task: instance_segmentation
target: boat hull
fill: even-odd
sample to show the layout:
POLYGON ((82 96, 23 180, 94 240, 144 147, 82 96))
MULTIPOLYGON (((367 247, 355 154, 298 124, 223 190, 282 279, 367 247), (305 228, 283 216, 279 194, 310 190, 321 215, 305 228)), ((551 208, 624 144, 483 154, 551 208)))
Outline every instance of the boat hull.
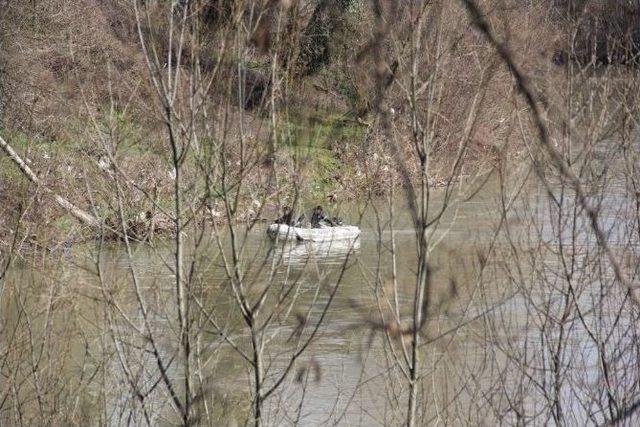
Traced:
POLYGON ((313 265, 317 264, 328 265, 343 265, 346 257, 356 252, 360 249, 360 240, 356 238, 322 242, 305 242, 287 241, 277 245, 273 249, 273 254, 276 260, 284 265, 302 267, 309 264, 313 265))
POLYGON ((357 238, 360 233, 360 229, 355 226, 339 226, 331 227, 311 228, 293 227, 283 224, 272 224, 267 228, 267 233, 272 239, 285 240, 310 241, 315 242, 327 242, 337 240, 352 240, 357 238))

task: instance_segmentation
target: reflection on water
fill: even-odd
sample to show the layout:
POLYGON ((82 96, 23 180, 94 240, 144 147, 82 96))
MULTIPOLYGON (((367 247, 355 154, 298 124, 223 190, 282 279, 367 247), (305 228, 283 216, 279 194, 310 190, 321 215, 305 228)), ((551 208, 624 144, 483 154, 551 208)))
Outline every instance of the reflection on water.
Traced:
MULTIPOLYGON (((606 420, 603 401, 622 400, 636 391, 638 370, 621 370, 636 363, 638 313, 618 287, 597 249, 582 217, 572 221, 570 202, 558 222, 548 221, 548 199, 535 193, 509 213, 507 225, 497 233, 500 217, 495 189, 489 189, 451 209, 431 238, 439 243, 431 257, 434 271, 428 321, 423 334, 421 424, 544 423, 565 419, 577 423, 606 420), (603 371, 603 365, 619 371, 603 371)), ((32 423, 45 417, 53 423, 98 424, 171 424, 177 421, 170 395, 164 386, 147 337, 152 336, 179 395, 184 377, 177 350, 179 342, 171 241, 152 247, 136 245, 131 260, 119 244, 101 249, 92 244, 73 248, 72 259, 50 260, 15 268, 6 282, 3 301, 1 406, 0 419, 9 424, 32 423), (145 301, 138 302, 135 285, 145 301), (139 388, 137 398, 131 384, 139 388)), ((402 425, 406 408, 407 386, 402 337, 387 335, 377 326, 381 321, 407 323, 413 306, 416 265, 415 234, 408 211, 400 209, 393 222, 394 247, 385 204, 379 201, 378 209, 367 208, 360 224, 363 234, 355 241, 273 244, 265 235, 265 225, 237 238, 245 284, 253 296, 269 289, 265 312, 273 311, 274 323, 266 331, 266 379, 273 382, 284 370, 298 338, 310 334, 307 328, 301 333, 295 319, 307 316, 310 325, 322 318, 322 327, 287 379, 267 403, 265 422, 274 425, 402 425), (395 269, 391 260, 391 248, 396 252, 395 269), (322 309, 331 301, 326 318, 322 309), (391 283, 395 270, 397 289, 391 283), (277 299, 286 294, 286 304, 277 299)), ((225 269, 221 250, 231 246, 228 234, 219 240, 188 241, 186 256, 194 278, 193 297, 204 309, 195 316, 191 329, 199 333, 194 371, 200 412, 221 424, 245 422, 251 402, 252 373, 233 347, 248 348, 251 340, 230 286, 234 272, 225 269), (208 321, 209 316, 217 318, 219 330, 208 321)), ((603 219, 613 241, 622 242, 634 225, 616 221, 625 203, 618 203, 603 219)))

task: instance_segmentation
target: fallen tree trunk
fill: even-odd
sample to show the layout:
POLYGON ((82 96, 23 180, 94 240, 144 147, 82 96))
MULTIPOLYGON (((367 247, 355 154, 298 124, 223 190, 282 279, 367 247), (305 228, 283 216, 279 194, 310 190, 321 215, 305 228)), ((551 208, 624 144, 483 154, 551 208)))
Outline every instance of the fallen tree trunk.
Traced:
POLYGON ((44 191, 52 196, 58 205, 83 224, 93 227, 101 227, 101 221, 94 216, 81 209, 63 197, 55 193, 50 189, 43 185, 41 181, 31 169, 7 142, 0 136, 0 147, 7 155, 29 181, 43 189, 44 191))

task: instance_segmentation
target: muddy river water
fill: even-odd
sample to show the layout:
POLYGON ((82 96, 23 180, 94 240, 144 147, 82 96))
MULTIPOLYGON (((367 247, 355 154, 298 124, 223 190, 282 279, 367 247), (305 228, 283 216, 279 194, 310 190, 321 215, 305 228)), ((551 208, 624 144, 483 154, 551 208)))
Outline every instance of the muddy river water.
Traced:
MULTIPOLYGON (((636 332, 637 312, 615 279, 569 194, 560 209, 549 202, 544 190, 533 186, 503 217, 504 200, 497 185, 492 183, 467 200, 453 204, 430 237, 435 244, 430 256, 432 273, 428 320, 422 332, 419 424, 599 423, 613 416, 637 394, 636 332)), ((169 392, 162 381, 151 345, 144 337, 145 318, 179 395, 182 386, 184 367, 177 352, 179 330, 171 243, 133 244, 131 257, 123 244, 95 244, 76 245, 40 258, 17 260, 2 286, 0 419, 9 425, 26 424, 45 418, 54 424, 133 425, 170 425, 179 421, 169 392), (146 420, 131 383, 145 392, 146 420)), ((380 326, 381 319, 390 320, 395 309, 403 321, 410 319, 417 271, 417 250, 413 223, 405 202, 397 197, 391 222, 387 200, 334 207, 335 213, 363 229, 358 241, 327 244, 273 244, 265 235, 266 222, 237 237, 243 253, 239 265, 249 293, 254 296, 269 287, 273 296, 290 286, 291 292, 280 307, 270 295, 263 309, 263 321, 273 314, 262 338, 267 382, 274 381, 284 372, 297 341, 308 337, 315 322, 322 320, 319 330, 279 387, 265 401, 264 425, 402 425, 407 412, 407 379, 401 338, 380 326), (299 313, 309 319, 307 329, 295 322, 299 313)), ((252 397, 253 372, 234 346, 248 353, 251 340, 224 267, 230 252, 228 231, 220 231, 220 246, 209 228, 202 237, 188 235, 185 257, 196 264, 189 272, 195 302, 191 305, 193 344, 192 366, 197 424, 242 425, 248 420, 252 397)), ((622 196, 611 193, 610 209, 601 217, 622 264, 633 278, 636 229, 622 196)), ((434 206, 443 195, 434 193, 434 206)))

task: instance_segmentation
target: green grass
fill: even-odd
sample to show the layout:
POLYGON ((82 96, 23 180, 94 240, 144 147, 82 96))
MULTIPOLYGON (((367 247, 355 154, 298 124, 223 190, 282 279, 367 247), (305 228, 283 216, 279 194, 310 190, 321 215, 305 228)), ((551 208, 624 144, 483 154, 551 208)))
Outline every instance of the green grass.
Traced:
POLYGON ((78 223, 68 215, 63 215, 55 219, 54 225, 57 229, 63 232, 69 232, 77 228, 78 223))
POLYGON ((311 115, 303 116, 297 113, 289 113, 288 120, 282 127, 281 132, 281 139, 285 146, 303 147, 308 146, 318 147, 330 149, 343 142, 348 142, 361 139, 365 134, 365 128, 346 115, 321 110, 317 110, 311 115))
POLYGON ((315 200, 323 200, 330 192, 334 191, 337 184, 335 178, 339 171, 346 167, 336 153, 343 151, 345 145, 362 139, 365 134, 365 128, 344 115, 320 110, 315 110, 313 116, 304 116, 297 114, 291 114, 288 121, 281 128, 281 149, 287 152, 304 172, 307 177, 311 192, 308 196, 315 200))

